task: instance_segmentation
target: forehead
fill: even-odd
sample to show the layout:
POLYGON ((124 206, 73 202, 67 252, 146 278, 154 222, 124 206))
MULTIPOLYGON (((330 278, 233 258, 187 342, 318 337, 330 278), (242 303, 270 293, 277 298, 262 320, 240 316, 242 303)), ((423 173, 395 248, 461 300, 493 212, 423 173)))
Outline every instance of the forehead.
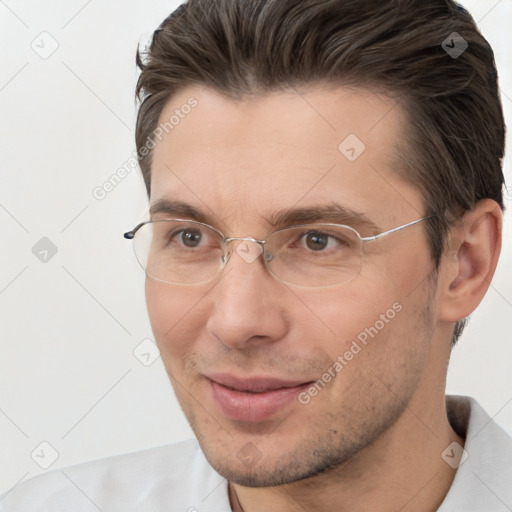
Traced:
POLYGON ((365 214, 384 214, 387 208, 391 216, 405 215, 414 216, 421 207, 421 198, 417 190, 400 179, 396 171, 396 155, 406 127, 405 115, 398 101, 366 90, 317 86, 304 90, 286 90, 235 101, 207 88, 191 87, 182 90, 171 99, 162 111, 159 122, 164 129, 154 149, 152 171, 151 202, 166 198, 183 201, 238 224, 243 219, 257 222, 257 217, 271 216, 274 211, 293 206, 302 207, 335 202, 365 214))

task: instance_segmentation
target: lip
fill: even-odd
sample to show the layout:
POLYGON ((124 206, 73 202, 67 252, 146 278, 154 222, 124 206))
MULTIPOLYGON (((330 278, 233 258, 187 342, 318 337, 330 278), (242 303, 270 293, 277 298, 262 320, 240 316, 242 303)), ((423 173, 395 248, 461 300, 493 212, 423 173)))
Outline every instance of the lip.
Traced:
POLYGON ((214 401, 225 416, 233 420, 249 422, 261 422, 269 419, 294 401, 301 391, 311 385, 312 381, 290 381, 268 377, 259 377, 241 378, 226 374, 220 374, 207 376, 214 401))

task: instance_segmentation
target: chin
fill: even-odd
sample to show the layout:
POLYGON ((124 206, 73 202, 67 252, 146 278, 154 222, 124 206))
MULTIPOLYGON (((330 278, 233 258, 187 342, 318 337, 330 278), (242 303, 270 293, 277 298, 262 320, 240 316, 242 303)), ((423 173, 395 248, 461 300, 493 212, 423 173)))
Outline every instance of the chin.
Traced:
POLYGON ((237 435, 230 436, 224 435, 222 441, 212 439, 210 435, 202 436, 196 434, 202 450, 211 466, 222 476, 230 482, 247 487, 269 487, 283 485, 311 478, 341 468, 356 454, 374 440, 366 435, 363 439, 349 439, 338 433, 328 433, 318 436, 314 433, 306 438, 295 439, 288 435, 285 441, 281 439, 274 442, 268 442, 270 438, 266 436, 259 436, 252 441, 248 440, 251 436, 243 435, 244 440, 237 439, 237 435))

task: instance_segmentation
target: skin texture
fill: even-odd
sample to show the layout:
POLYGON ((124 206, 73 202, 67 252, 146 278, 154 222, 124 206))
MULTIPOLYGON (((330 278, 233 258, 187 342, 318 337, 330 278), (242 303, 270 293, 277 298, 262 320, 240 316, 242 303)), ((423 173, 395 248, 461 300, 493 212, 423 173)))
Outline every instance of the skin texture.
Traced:
MULTIPOLYGON (((233 510, 256 511, 335 510, 436 511, 448 490, 455 473, 439 456, 451 442, 464 443, 447 422, 444 393, 453 324, 477 307, 493 274, 500 248, 501 214, 493 201, 483 201, 453 229, 450 247, 437 274, 434 270, 422 223, 366 245, 361 273, 348 284, 320 289, 307 289, 284 284, 267 272, 260 257, 249 265, 235 251, 220 277, 211 283, 188 287, 167 285, 147 278, 146 298, 153 331, 176 395, 211 465, 229 481, 233 510), (262 376, 291 380, 316 381, 347 351, 360 333, 374 325, 396 303, 402 308, 306 405, 295 400, 264 422, 245 422, 228 419, 216 404, 206 375, 225 372, 239 377, 262 376)), ((424 206, 420 191, 397 176, 394 149, 407 127, 404 111, 389 98, 364 90, 314 86, 300 91, 290 90, 234 101, 202 87, 187 87, 172 98, 160 116, 163 122, 192 96, 198 104, 154 149, 150 203, 163 198, 188 203, 203 213, 207 222, 229 236, 263 238, 274 228, 267 220, 281 209, 324 206, 334 201, 365 215, 384 231, 423 217, 424 206), (337 147, 350 134, 356 134, 367 148, 355 161, 349 161, 337 147)), ((362 228, 361 236, 377 234, 362 228)))

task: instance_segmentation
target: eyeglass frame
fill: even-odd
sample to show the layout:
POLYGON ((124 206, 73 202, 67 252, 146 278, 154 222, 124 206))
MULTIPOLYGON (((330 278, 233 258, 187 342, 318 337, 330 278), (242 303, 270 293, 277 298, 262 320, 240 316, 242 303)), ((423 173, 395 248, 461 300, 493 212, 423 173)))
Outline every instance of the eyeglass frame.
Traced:
POLYGON ((265 245, 269 237, 275 233, 289 229, 314 226, 314 225, 346 228, 355 233, 361 242, 363 250, 362 255, 364 255, 364 242, 373 241, 415 225, 425 220, 432 218, 432 216, 426 216, 375 235, 364 237, 354 228, 348 225, 332 223, 317 223, 293 225, 279 228, 268 233, 263 240, 256 239, 252 237, 226 237, 221 231, 210 225, 205 223, 189 219, 175 218, 152 220, 145 221, 138 224, 131 230, 122 234, 125 239, 133 240, 136 234, 143 226, 157 222, 174 221, 194 223, 208 228, 219 234, 222 240, 222 249, 221 264, 216 274, 208 281, 197 283, 173 283, 164 281, 147 274, 146 270, 143 266, 143 269, 150 278, 172 286, 195 286, 212 282, 223 270, 231 257, 232 251, 226 251, 227 244, 236 241, 244 241, 256 243, 260 246, 262 250, 261 254, 266 270, 278 280, 296 286, 311 288, 324 288, 348 283, 349 281, 330 285, 320 286, 312 286, 294 285, 280 278, 268 267, 268 263, 272 258, 266 258, 265 245))

